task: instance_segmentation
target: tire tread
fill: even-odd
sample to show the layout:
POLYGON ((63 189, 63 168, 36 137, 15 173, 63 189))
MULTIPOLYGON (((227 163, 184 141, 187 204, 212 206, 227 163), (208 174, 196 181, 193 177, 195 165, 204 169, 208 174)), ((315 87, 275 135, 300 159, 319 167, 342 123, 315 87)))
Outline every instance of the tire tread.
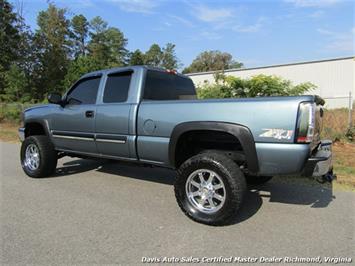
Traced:
POLYGON ((208 152, 196 155, 184 162, 178 170, 176 182, 174 188, 176 199, 181 210, 191 219, 198 222, 214 226, 228 224, 234 217, 234 215, 241 206, 246 189, 246 182, 243 174, 236 163, 225 155, 218 153, 212 153, 208 152), (179 178, 184 170, 186 168, 201 161, 212 161, 229 172, 230 176, 228 179, 232 195, 230 204, 228 205, 230 206, 221 216, 216 219, 207 219, 202 221, 193 215, 184 207, 183 203, 180 198, 179 193, 179 188, 181 185, 185 186, 183 178, 179 178))
POLYGON ((40 153, 41 159, 40 167, 36 170, 31 172, 26 170, 23 165, 25 173, 29 176, 35 178, 39 178, 51 176, 55 172, 57 164, 57 153, 52 142, 47 136, 43 135, 35 135, 27 138, 25 140, 22 144, 21 151, 21 162, 23 159, 23 155, 26 148, 28 144, 34 142, 38 147, 40 153))

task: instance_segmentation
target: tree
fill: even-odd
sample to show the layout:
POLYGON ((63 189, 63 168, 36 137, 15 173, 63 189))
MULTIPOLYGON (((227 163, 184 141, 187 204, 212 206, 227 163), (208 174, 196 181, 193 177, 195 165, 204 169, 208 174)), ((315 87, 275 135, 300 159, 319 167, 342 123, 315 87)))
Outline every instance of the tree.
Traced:
POLYGON ((4 0, 0 0, 0 94, 4 94, 4 88, 5 84, 4 77, 4 73, 10 69, 11 63, 18 59, 19 44, 21 39, 18 22, 18 18, 15 12, 13 12, 13 7, 8 1, 4 0))
POLYGON ((129 60, 129 65, 144 65, 144 54, 138 49, 136 50, 132 53, 130 53, 129 60))
POLYGON ((127 58, 128 54, 128 50, 124 47, 127 45, 127 39, 125 38, 123 33, 118 29, 114 27, 110 27, 105 33, 106 41, 106 43, 109 49, 108 67, 113 67, 124 66, 126 63, 127 58))
POLYGON ((90 34, 92 38, 94 38, 98 35, 102 33, 107 29, 108 25, 108 23, 103 20, 100 16, 95 16, 90 22, 90 26, 92 30, 92 32, 90 34))
POLYGON ((170 69, 175 69, 179 67, 179 62, 176 56, 174 44, 169 43, 164 47, 154 44, 144 53, 138 49, 131 53, 126 49, 127 40, 122 32, 117 28, 111 27, 100 17, 94 17, 90 22, 82 15, 74 15, 71 19, 67 19, 67 9, 58 7, 50 0, 47 9, 39 12, 37 18, 37 30, 33 33, 25 23, 22 14, 22 3, 18 2, 15 13, 12 4, 7 0, 0 0, 0 101, 26 101, 41 102, 49 91, 55 91, 62 92, 72 85, 79 77, 88 72, 106 68, 129 65, 140 65, 145 64, 170 69))
POLYGON ((161 48, 158 44, 153 44, 149 49, 144 55, 144 63, 147 65, 169 69, 175 69, 179 67, 179 63, 177 57, 175 53, 175 45, 171 43, 167 43, 165 47, 161 48))
POLYGON ((64 76, 65 76, 69 62, 69 21, 66 17, 66 9, 57 8, 54 4, 50 3, 47 10, 39 12, 37 19, 38 29, 35 34, 34 39, 34 44, 36 48, 36 57, 37 63, 34 68, 35 74, 34 78, 36 79, 34 95, 35 99, 43 99, 45 94, 52 90, 60 91, 62 88, 64 76))
POLYGON ((89 23, 85 17, 86 16, 80 15, 76 15, 71 19, 72 35, 74 47, 73 48, 73 53, 76 59, 80 54, 82 56, 86 54, 87 50, 86 45, 86 40, 88 36, 89 28, 89 23))
POLYGON ((176 55, 175 52, 175 44, 169 43, 168 44, 167 42, 166 47, 163 48, 162 52, 161 67, 168 69, 177 69, 179 66, 178 60, 176 55))
POLYGON ((16 64, 12 64, 9 70, 4 73, 5 86, 4 91, 5 93, 2 98, 6 101, 11 102, 15 102, 21 100, 24 94, 24 92, 23 88, 27 86, 27 79, 25 74, 23 70, 20 69, 16 64))
POLYGON ((124 35, 119 29, 112 27, 108 28, 108 24, 100 17, 95 17, 90 21, 90 26, 92 30, 90 33, 91 39, 88 46, 89 54, 94 58, 97 63, 104 68, 110 67, 121 66, 125 65, 127 57, 128 52, 125 47, 127 44, 127 40, 124 35))
POLYGON ((89 54, 94 58, 95 58, 98 63, 103 66, 107 65, 107 60, 109 56, 109 49, 105 43, 105 32, 107 29, 107 22, 103 21, 101 17, 97 16, 90 21, 90 26, 91 30, 89 34, 90 34, 91 39, 88 45, 89 54))
POLYGON ((70 63, 67 73, 64 79, 64 87, 62 91, 60 92, 63 92, 70 88, 73 84, 76 81, 83 75, 89 72, 95 71, 101 69, 99 63, 95 61, 95 59, 91 56, 79 56, 79 57, 70 63))
POLYGON ((206 51, 199 54, 193 61, 190 66, 184 69, 182 73, 188 73, 199 72, 223 70, 234 68, 239 68, 243 67, 243 64, 234 60, 231 54, 223 52, 216 50, 211 51, 206 51))
POLYGON ((161 65, 161 61, 163 53, 159 45, 157 44, 152 44, 149 49, 145 54, 145 64, 152 66, 158 67, 161 65))
POLYGON ((0 96, 0 100, 9 101, 16 101, 20 100, 20 97, 31 90, 31 76, 33 69, 34 58, 31 46, 32 40, 32 33, 26 25, 22 16, 22 6, 18 5, 15 13, 13 6, 6 1, 0 0, 0 96), (21 83, 20 87, 8 81, 12 80, 17 84, 21 83))

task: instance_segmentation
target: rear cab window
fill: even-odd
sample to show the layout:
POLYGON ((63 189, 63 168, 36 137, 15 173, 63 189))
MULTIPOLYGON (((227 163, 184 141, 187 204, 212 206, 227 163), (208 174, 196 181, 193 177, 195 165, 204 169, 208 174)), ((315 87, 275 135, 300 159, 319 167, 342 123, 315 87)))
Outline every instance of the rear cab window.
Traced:
POLYGON ((117 103, 126 102, 127 100, 132 74, 134 72, 130 71, 126 71, 124 72, 114 73, 108 75, 104 90, 103 101, 105 103, 117 103))
POLYGON ((147 72, 144 89, 143 100, 185 100, 196 99, 196 91, 193 83, 191 79, 174 74, 162 71, 148 70, 147 72))

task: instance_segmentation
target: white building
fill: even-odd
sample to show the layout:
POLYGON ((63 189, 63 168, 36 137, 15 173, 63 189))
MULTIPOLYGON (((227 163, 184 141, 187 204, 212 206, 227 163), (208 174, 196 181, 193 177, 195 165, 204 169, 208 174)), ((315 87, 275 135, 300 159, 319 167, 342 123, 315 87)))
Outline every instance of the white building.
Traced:
MULTIPOLYGON (((256 75, 262 74, 279 76, 285 79, 291 80, 295 85, 304 82, 310 82, 316 85, 318 89, 308 92, 308 94, 315 94, 319 95, 326 100, 326 107, 329 108, 349 107, 349 94, 351 93, 352 96, 351 103, 354 98, 355 92, 355 57, 347 57, 345 58, 340 58, 325 60, 314 61, 294 63, 251 68, 224 70, 225 74, 243 78, 249 78, 256 75)), ((207 81, 210 82, 214 82, 214 71, 210 72, 205 72, 188 74, 197 87, 207 81)))

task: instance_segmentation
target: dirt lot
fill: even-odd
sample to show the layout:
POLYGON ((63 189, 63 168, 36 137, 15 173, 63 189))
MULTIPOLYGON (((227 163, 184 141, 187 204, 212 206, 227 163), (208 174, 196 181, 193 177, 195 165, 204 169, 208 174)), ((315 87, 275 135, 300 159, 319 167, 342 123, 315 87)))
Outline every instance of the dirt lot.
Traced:
MULTIPOLYGON (((335 172, 337 175, 337 181, 335 185, 342 188, 354 190, 355 188, 355 162, 354 158, 355 150, 355 143, 336 142, 333 146, 334 158, 334 164, 335 172)), ((0 140, 10 142, 19 142, 17 133, 18 125, 10 123, 0 123, 0 140)), ((289 181, 293 179, 290 177, 289 181)), ((299 178, 296 179, 299 180, 299 178)))
POLYGON ((0 140, 5 141, 13 142, 17 142, 18 140, 17 130, 19 126, 17 124, 7 123, 0 123, 0 140))
POLYGON ((335 171, 337 175, 337 182, 341 184, 346 184, 350 185, 355 188, 355 158, 354 160, 355 154, 355 144, 336 142, 333 147, 334 155, 334 161, 335 171))

